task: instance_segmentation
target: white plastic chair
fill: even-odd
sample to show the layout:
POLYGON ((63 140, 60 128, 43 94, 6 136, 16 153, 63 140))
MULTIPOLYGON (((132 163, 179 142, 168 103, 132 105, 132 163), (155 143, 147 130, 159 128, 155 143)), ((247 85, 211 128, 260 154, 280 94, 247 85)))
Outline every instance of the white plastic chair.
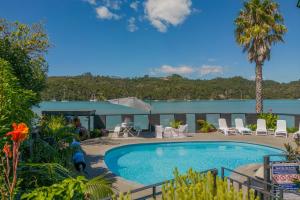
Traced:
POLYGON ((121 126, 116 126, 114 129, 114 131, 112 135, 113 139, 114 138, 120 137, 119 136, 121 132, 121 126))
POLYGON ((299 122, 299 127, 298 131, 293 134, 293 138, 296 139, 300 137, 300 124, 299 122))
POLYGON ((257 123, 256 135, 267 135, 268 133, 266 126, 266 120, 264 119, 259 119, 258 118, 257 123))
POLYGON ((187 131, 188 125, 186 124, 184 125, 179 125, 178 132, 178 137, 181 137, 182 138, 187 136, 187 131))
POLYGON ((227 135, 232 134, 236 134, 236 130, 231 128, 228 128, 226 120, 224 118, 220 118, 218 119, 219 127, 218 131, 219 131, 227 136, 227 135))
POLYGON ((163 126, 161 125, 156 125, 155 128, 155 132, 156 138, 163 138, 163 126))
POLYGON ((286 121, 284 120, 277 120, 277 127, 275 131, 275 137, 278 136, 282 136, 284 137, 285 135, 286 139, 288 137, 287 128, 286 121))
POLYGON ((171 127, 165 127, 163 135, 163 137, 169 138, 174 137, 173 132, 173 128, 171 127))
POLYGON ((235 125, 238 132, 239 133, 243 135, 250 134, 251 136, 252 132, 249 128, 244 127, 243 120, 239 118, 235 119, 235 125))

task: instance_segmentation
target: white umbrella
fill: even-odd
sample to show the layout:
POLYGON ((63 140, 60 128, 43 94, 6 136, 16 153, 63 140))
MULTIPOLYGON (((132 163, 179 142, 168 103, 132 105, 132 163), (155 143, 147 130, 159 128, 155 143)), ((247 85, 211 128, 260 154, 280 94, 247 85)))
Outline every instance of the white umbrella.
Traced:
POLYGON ((124 98, 121 98, 108 100, 108 102, 112 103, 113 104, 125 106, 141 110, 148 112, 151 112, 151 105, 135 97, 128 97, 124 98))

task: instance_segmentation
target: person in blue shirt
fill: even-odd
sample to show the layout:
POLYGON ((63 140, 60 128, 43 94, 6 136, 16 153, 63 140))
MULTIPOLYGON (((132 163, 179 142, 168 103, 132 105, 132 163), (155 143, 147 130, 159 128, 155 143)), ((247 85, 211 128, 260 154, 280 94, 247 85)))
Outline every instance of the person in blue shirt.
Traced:
POLYGON ((76 151, 73 155, 73 162, 76 170, 80 172, 84 172, 85 168, 86 168, 86 164, 84 156, 84 153, 81 151, 80 150, 76 151))

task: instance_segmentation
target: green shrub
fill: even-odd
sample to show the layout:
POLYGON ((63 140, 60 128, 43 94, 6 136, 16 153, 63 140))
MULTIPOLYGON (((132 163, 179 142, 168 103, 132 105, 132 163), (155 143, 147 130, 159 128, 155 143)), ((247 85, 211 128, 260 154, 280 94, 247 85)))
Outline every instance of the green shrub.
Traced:
POLYGON ((199 131, 203 133, 206 133, 216 131, 216 127, 215 129, 214 125, 211 124, 204 120, 200 120, 202 119, 198 120, 197 121, 197 122, 200 128, 199 131))
MULTIPOLYGON (((227 179, 223 180, 217 176, 214 183, 214 176, 209 171, 207 174, 203 174, 196 172, 191 169, 186 173, 188 174, 181 175, 177 172, 179 171, 175 169, 174 173, 175 179, 172 181, 163 185, 162 190, 162 199, 167 200, 171 199, 190 200, 190 199, 205 200, 221 199, 226 200, 243 200, 243 194, 242 190, 237 191, 233 188, 233 184, 228 187, 227 179)), ((249 200, 257 200, 254 195, 254 191, 251 190, 249 200)), ((245 198, 248 199, 248 197, 245 198)))
POLYGON ((257 124, 250 124, 247 126, 250 130, 255 131, 256 131, 257 127, 257 124))
MULTIPOLYGON (((242 189, 238 190, 234 189, 232 184, 228 185, 227 179, 223 180, 219 177, 214 177, 210 171, 206 174, 202 174, 191 169, 185 174, 180 175, 176 168, 174 171, 174 180, 166 183, 162 187, 162 199, 165 200, 214 200, 218 199, 225 200, 241 200, 245 199, 252 200, 259 200, 259 197, 255 197, 254 191, 250 189, 249 196, 246 192, 244 199, 244 195, 242 189)), ((125 195, 121 193, 118 198, 113 195, 113 200, 131 200, 131 197, 129 193, 125 194, 125 195)))
POLYGON ((298 131, 299 129, 295 127, 290 127, 292 128, 287 128, 288 133, 294 133, 298 131))
POLYGON ((21 195, 21 199, 28 200, 42 199, 46 200, 50 200, 55 199, 55 200, 88 199, 86 200, 93 199, 101 199, 112 195, 111 183, 106 179, 102 176, 97 177, 93 179, 89 180, 82 176, 78 176, 77 178, 68 178, 59 183, 54 184, 48 187, 41 187, 36 189, 29 193, 21 195))
POLYGON ((90 137, 93 138, 97 138, 102 136, 103 135, 101 130, 100 129, 96 129, 91 131, 90 132, 90 137))
POLYGON ((279 116, 275 114, 271 113, 263 113, 259 114, 258 118, 263 119, 267 120, 266 121, 267 130, 268 129, 276 129, 277 121, 279 118, 279 116))
POLYGON ((174 120, 170 122, 170 126, 173 128, 178 129, 180 125, 182 125, 183 122, 179 120, 174 120))

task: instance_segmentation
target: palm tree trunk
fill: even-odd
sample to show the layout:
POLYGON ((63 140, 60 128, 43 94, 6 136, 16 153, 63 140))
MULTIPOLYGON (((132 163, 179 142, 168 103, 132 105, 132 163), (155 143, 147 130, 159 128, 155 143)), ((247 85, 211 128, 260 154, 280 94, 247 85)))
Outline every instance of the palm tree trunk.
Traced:
POLYGON ((256 113, 262 113, 263 111, 263 88, 262 83, 263 85, 262 68, 262 64, 258 63, 256 65, 256 113))

